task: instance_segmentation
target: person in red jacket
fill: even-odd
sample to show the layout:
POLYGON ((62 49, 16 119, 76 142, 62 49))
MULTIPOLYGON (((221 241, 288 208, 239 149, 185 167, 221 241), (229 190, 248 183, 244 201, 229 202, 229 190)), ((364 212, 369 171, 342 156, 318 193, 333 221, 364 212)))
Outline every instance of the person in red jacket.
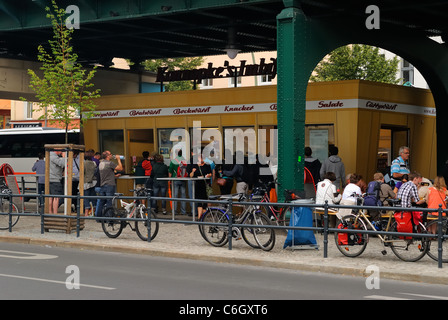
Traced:
POLYGON ((148 177, 148 178, 145 183, 145 187, 148 188, 152 188, 153 185, 152 180, 151 178, 150 178, 152 170, 152 165, 151 161, 149 157, 150 153, 146 151, 142 153, 144 159, 142 161, 142 167, 144 170, 144 175, 148 177))

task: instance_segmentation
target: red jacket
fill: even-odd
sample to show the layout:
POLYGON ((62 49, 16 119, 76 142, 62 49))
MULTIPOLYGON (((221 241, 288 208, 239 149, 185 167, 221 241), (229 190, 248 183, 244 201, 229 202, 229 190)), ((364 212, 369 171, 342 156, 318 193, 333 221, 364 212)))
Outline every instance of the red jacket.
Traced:
POLYGON ((143 159, 142 166, 145 171, 145 176, 149 176, 151 175, 152 167, 150 160, 145 159, 144 161, 143 159))

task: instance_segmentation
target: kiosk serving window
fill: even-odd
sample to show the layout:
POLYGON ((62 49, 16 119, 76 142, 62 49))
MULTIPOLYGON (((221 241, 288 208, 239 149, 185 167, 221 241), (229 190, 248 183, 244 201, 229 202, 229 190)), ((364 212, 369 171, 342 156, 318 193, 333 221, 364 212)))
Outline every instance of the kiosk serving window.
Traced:
MULTIPOLYGON (((100 151, 101 152, 108 150, 113 154, 118 155, 125 155, 124 144, 124 135, 123 130, 100 130, 98 131, 100 151)), ((125 160, 122 160, 123 167, 125 167, 125 160)))
POLYGON ((305 146, 309 146, 311 148, 313 157, 318 159, 322 162, 328 158, 328 147, 335 144, 334 133, 334 124, 323 124, 321 125, 305 125, 305 146))

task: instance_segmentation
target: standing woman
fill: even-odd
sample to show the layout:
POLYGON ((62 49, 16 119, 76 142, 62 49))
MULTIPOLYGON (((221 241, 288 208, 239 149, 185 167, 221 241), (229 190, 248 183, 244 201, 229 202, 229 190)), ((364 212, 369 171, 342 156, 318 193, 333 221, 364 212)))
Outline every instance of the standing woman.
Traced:
MULTIPOLYGON (((192 169, 190 175, 191 178, 200 177, 211 178, 212 174, 211 166, 204 162, 202 155, 198 155, 198 162, 192 166, 192 169)), ((208 200, 207 189, 207 184, 211 180, 208 179, 196 181, 195 190, 195 199, 201 199, 208 200)), ((200 219, 203 212, 207 206, 207 202, 197 203, 198 216, 198 220, 200 219)))

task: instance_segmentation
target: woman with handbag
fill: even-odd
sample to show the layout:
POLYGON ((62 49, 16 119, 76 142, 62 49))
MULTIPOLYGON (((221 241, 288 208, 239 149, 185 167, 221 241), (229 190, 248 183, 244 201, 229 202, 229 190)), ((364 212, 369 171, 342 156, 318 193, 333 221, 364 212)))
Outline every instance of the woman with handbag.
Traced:
MULTIPOLYGON (((234 164, 232 163, 228 163, 224 162, 220 167, 218 171, 220 176, 216 181, 220 189, 221 195, 224 195, 231 194, 234 183, 234 181, 233 177, 229 176, 225 176, 222 171, 231 171, 233 168, 234 164)), ((230 162, 232 161, 227 161, 230 162)))
MULTIPOLYGON (((190 174, 190 178, 201 177, 209 178, 212 176, 212 172, 211 168, 209 164, 205 163, 201 155, 199 155, 197 164, 193 164, 190 174)), ((211 192, 211 187, 209 183, 210 179, 205 179, 207 180, 202 180, 196 181, 195 190, 195 199, 202 199, 207 200, 211 192)), ((207 201, 202 203, 197 203, 198 216, 198 220, 199 220, 203 212, 207 207, 207 201)))

